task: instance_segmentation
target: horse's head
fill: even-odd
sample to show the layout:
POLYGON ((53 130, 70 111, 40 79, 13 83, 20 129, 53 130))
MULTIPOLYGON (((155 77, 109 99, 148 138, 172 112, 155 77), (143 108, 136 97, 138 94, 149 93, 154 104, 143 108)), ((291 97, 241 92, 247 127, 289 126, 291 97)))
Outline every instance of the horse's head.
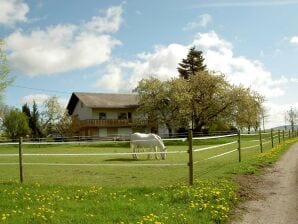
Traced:
POLYGON ((155 146, 157 146, 160 150, 161 153, 161 157, 164 161, 166 158, 166 148, 160 136, 156 135, 157 134, 152 134, 153 138, 154 138, 154 142, 155 146))
POLYGON ((162 154, 161 152, 161 156, 162 160, 165 160, 166 158, 166 153, 167 151, 165 145, 161 150, 162 154))

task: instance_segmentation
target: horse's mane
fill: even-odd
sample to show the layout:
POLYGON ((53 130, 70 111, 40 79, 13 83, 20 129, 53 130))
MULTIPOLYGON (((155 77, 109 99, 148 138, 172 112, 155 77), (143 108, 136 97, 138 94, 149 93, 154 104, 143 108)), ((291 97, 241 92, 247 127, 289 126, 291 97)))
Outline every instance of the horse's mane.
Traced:
POLYGON ((153 136, 160 140, 162 140, 160 136, 156 134, 152 133, 153 136))

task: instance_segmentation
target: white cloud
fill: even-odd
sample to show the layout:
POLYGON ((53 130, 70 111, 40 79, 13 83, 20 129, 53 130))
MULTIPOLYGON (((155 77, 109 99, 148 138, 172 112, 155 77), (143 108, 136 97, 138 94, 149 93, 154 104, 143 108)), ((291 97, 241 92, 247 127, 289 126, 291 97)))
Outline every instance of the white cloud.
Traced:
POLYGON ((195 8, 211 8, 216 7, 214 8, 220 7, 218 8, 227 7, 255 7, 274 6, 278 6, 287 5, 298 4, 298 2, 295 0, 273 0, 275 1, 269 0, 257 0, 259 1, 253 0, 247 1, 227 0, 224 0, 220 1, 213 1, 215 2, 209 1, 211 2, 206 1, 205 3, 200 3, 199 5, 192 7, 195 8))
MULTIPOLYGON (((34 94, 25 96, 21 99, 23 105, 24 104, 26 103, 31 106, 32 106, 34 101, 38 106, 42 106, 46 100, 47 100, 52 96, 45 94, 34 94)), ((64 98, 58 97, 58 101, 60 105, 64 108, 66 108, 68 101, 68 99, 64 98)))
POLYGON ((272 78, 272 74, 268 71, 260 61, 254 60, 249 59, 243 56, 235 56, 233 52, 233 48, 232 44, 222 39, 213 31, 207 33, 200 33, 194 38, 193 44, 204 50, 204 57, 208 68, 215 71, 219 71, 225 74, 230 82, 237 84, 241 84, 247 87, 250 87, 255 90, 259 92, 267 98, 276 97, 284 95, 284 91, 280 86, 286 82, 279 80, 275 80, 272 78))
POLYGON ((31 76, 49 74, 47 75, 98 65, 103 63, 110 59, 111 53, 113 47, 121 43, 107 33, 115 32, 119 29, 121 22, 122 8, 119 6, 109 8, 103 17, 93 17, 91 21, 81 24, 80 26, 71 24, 60 25, 48 27, 43 30, 39 29, 34 30, 30 33, 26 33, 21 30, 16 31, 6 38, 6 46, 9 53, 8 57, 11 62, 13 67, 31 76))
POLYGON ((106 73, 104 74, 96 81, 95 86, 95 87, 106 90, 110 92, 121 92, 122 89, 124 89, 125 82, 124 81, 121 73, 121 69, 117 66, 112 64, 109 64, 107 67, 106 73))
POLYGON ((272 75, 260 61, 249 59, 243 56, 235 56, 233 52, 233 45, 229 42, 221 38, 213 31, 206 33, 198 33, 194 38, 190 45, 171 44, 167 46, 156 46, 152 52, 145 52, 138 54, 135 60, 123 61, 113 65, 104 76, 97 80, 97 86, 105 90, 116 91, 130 90, 136 87, 139 81, 143 78, 147 78, 151 75, 163 80, 178 76, 177 66, 187 54, 190 47, 194 45, 203 50, 205 62, 210 70, 217 71, 224 73, 229 81, 234 84, 249 87, 263 95, 267 98, 279 97, 285 94, 283 88, 289 81, 286 77, 281 77, 278 79, 273 79, 272 75), (109 84, 109 80, 114 80, 109 84), (123 84, 125 79, 125 86, 123 84))
POLYGON ((298 36, 294 36, 290 39, 290 43, 294 44, 298 44, 298 36))
POLYGON ((87 30, 94 31, 101 33, 106 32, 117 32, 122 22, 122 16, 123 10, 121 6, 115 6, 110 8, 106 11, 106 14, 102 17, 98 16, 92 17, 91 21, 88 22, 84 25, 87 30))
POLYGON ((143 53, 138 55, 138 59, 134 61, 122 63, 122 66, 130 70, 131 75, 129 79, 129 86, 134 89, 142 78, 148 78, 149 76, 153 76, 158 78, 162 80, 166 80, 176 76, 177 78, 178 74, 177 69, 178 65, 187 54, 188 50, 187 46, 176 44, 171 44, 167 46, 160 46, 156 47, 152 53, 143 53))
POLYGON ((264 128, 271 128, 283 125, 290 125, 289 122, 286 117, 287 115, 287 113, 291 108, 298 109, 298 103, 288 104, 279 104, 271 102, 265 102, 266 114, 267 116, 264 123, 268 125, 264 128))
POLYGON ((66 109, 67 105, 69 101, 69 99, 68 98, 64 98, 58 97, 58 101, 61 106, 66 109))
POLYGON ((2 24, 6 26, 13 26, 15 23, 20 22, 26 22, 27 20, 26 14, 29 12, 29 6, 22 0, 0 0, 0 25, 2 24))
POLYGON ((289 83, 289 79, 287 77, 283 76, 279 77, 281 78, 272 81, 272 84, 277 85, 284 85, 289 83))
POLYGON ((139 10, 136 10, 135 13, 140 16, 144 14, 139 10))
POLYGON ((96 81, 96 86, 103 90, 107 90, 115 92, 124 92, 130 91, 135 88, 140 80, 152 76, 156 77, 162 80, 166 80, 178 76, 177 67, 180 62, 187 54, 188 50, 188 46, 185 46, 177 44, 171 44, 167 46, 156 46, 152 52, 145 52, 138 54, 136 59, 129 61, 123 60, 109 67, 107 73, 96 81))
POLYGON ((44 94, 34 94, 32 95, 28 95, 23 97, 21 101, 22 101, 22 105, 23 104, 27 103, 29 105, 33 105, 34 100, 37 105, 41 105, 51 96, 44 94))
POLYGON ((213 50, 220 53, 232 55, 233 53, 232 51, 233 47, 230 43, 222 39, 220 39, 218 35, 213 31, 206 33, 198 33, 195 37, 192 43, 192 45, 198 46, 202 48, 206 51, 209 50, 213 50))
POLYGON ((201 15, 193 22, 188 23, 183 29, 184 30, 190 30, 194 29, 198 27, 205 27, 212 21, 212 17, 208 14, 203 14, 201 15))
POLYGON ((298 78, 292 78, 291 77, 290 82, 297 83, 298 83, 298 78))

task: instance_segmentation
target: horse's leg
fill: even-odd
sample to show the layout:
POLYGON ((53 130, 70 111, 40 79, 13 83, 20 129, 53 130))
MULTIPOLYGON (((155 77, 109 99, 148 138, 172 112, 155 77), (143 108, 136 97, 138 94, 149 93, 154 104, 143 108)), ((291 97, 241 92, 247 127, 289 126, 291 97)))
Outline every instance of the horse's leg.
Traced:
POLYGON ((133 159, 137 159, 136 149, 136 145, 132 144, 132 147, 133 159))
POLYGON ((130 146, 131 150, 133 159, 134 159, 134 155, 133 152, 134 154, 133 144, 131 141, 130 146))
POLYGON ((166 159, 166 150, 163 150, 162 152, 163 154, 161 156, 163 161, 164 160, 166 159))
POLYGON ((150 155, 151 151, 151 147, 149 147, 148 151, 147 160, 150 160, 151 158, 151 153, 150 155))
POLYGON ((158 160, 160 159, 158 159, 157 150, 157 146, 154 147, 155 151, 155 159, 158 160))

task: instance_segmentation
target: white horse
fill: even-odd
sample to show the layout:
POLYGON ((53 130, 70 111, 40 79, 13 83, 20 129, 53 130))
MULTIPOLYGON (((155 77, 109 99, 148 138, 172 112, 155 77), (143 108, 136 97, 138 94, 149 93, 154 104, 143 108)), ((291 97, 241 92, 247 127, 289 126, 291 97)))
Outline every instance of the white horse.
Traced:
MULTIPOLYGON (((137 159, 137 149, 141 147, 148 148, 149 148, 149 151, 155 152, 155 158, 158 159, 157 156, 157 148, 159 148, 161 153, 161 157, 164 161, 166 157, 166 148, 163 143, 162 139, 158 135, 150 133, 150 134, 137 133, 133 133, 132 135, 131 133, 131 140, 130 144, 133 154, 134 152, 133 157, 135 159, 137 159)), ((149 153, 148 158, 150 158, 150 154, 149 153)))

